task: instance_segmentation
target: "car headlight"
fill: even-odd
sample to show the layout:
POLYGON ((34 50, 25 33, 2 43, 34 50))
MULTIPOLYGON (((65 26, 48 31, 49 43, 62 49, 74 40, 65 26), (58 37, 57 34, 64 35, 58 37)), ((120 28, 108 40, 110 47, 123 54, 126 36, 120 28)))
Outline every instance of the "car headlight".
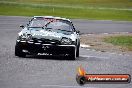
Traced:
POLYGON ((66 45, 71 44, 72 44, 72 40, 68 38, 62 38, 61 43, 62 44, 66 45))
POLYGON ((31 34, 27 34, 26 40, 32 40, 32 35, 31 34))
POLYGON ((32 35, 30 34, 24 34, 26 33, 22 34, 20 37, 19 35, 17 39, 20 40, 27 40, 27 41, 32 39, 32 35))

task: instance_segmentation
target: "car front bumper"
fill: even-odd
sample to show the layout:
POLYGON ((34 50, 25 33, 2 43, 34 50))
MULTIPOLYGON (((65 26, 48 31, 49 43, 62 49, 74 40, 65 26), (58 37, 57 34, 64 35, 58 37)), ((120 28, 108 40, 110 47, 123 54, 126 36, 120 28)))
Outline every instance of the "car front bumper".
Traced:
POLYGON ((54 55, 59 54, 71 54, 69 53, 74 51, 72 50, 76 48, 76 46, 74 45, 61 45, 47 44, 36 43, 24 41, 17 41, 17 44, 25 51, 27 52, 25 53, 34 54, 40 54, 41 55, 42 54, 43 56, 43 53, 56 54, 54 55))

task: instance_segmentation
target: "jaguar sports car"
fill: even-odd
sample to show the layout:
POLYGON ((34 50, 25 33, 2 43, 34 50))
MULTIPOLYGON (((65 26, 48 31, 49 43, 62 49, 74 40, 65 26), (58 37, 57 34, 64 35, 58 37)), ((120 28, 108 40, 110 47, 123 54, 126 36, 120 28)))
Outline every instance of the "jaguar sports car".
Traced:
POLYGON ((25 26, 23 25, 19 26, 23 29, 18 33, 17 41, 16 39, 15 51, 15 55, 21 57, 26 57, 26 55, 61 55, 68 56, 70 59, 75 60, 77 56, 78 58, 79 56, 79 52, 80 42, 79 31, 76 30, 72 22, 68 19, 59 17, 47 16, 36 16, 32 17, 28 24, 25 26))

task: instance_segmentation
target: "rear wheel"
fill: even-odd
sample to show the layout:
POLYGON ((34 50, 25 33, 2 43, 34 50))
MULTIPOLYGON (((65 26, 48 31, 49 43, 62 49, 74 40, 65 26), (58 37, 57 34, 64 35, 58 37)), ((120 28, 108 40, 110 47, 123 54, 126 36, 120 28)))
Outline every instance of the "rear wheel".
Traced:
POLYGON ((24 57, 26 56, 26 53, 22 52, 22 48, 17 44, 15 46, 15 56, 24 57))

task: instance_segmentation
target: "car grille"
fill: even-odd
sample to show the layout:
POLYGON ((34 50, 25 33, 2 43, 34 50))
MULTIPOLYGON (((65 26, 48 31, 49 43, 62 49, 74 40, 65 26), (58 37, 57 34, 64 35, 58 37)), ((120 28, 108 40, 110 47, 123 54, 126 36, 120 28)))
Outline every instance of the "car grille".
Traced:
POLYGON ((35 38, 33 38, 33 42, 35 43, 48 44, 59 45, 60 43, 60 41, 59 40, 51 39, 53 40, 43 38, 39 39, 35 38))

